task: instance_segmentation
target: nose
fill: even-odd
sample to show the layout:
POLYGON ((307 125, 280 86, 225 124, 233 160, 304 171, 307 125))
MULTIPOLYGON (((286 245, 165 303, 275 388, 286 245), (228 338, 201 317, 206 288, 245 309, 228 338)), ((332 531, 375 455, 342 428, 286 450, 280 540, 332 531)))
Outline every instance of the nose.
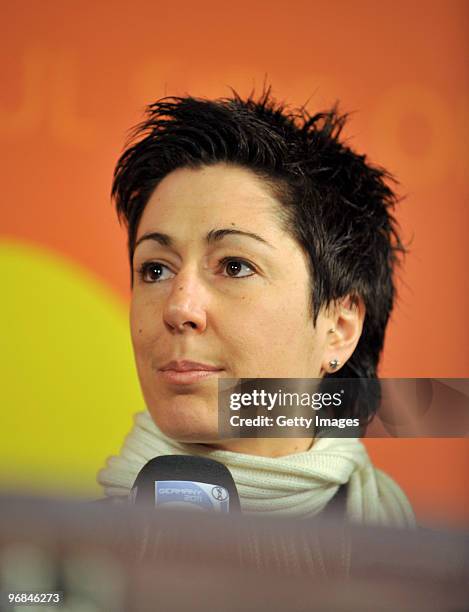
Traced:
POLYGON ((203 332, 206 328, 207 323, 206 308, 206 297, 203 285, 197 277, 195 272, 189 272, 183 273, 179 272, 175 278, 173 286, 166 300, 163 313, 164 322, 169 331, 174 334, 181 334, 190 332, 192 330, 197 333, 203 332))

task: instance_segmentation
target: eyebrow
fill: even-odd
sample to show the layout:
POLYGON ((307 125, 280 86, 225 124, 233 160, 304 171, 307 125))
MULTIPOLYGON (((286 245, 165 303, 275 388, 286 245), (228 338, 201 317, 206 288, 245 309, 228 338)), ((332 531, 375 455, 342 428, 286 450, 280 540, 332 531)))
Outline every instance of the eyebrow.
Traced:
MULTIPOLYGON (((237 235, 251 238, 260 242, 273 249, 276 248, 263 238, 257 234, 250 232, 228 228, 224 228, 220 229, 213 229, 208 232, 205 239, 208 245, 218 242, 231 235, 237 235)), ((146 240, 151 240, 156 242, 165 247, 174 247, 174 240, 168 235, 160 232, 150 232, 145 234, 136 242, 134 251, 140 243, 146 240)))

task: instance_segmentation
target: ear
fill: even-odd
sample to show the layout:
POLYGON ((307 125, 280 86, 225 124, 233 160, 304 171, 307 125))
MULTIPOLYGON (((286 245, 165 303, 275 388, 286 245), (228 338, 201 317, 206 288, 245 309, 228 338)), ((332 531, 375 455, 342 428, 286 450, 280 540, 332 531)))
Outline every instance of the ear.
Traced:
POLYGON ((330 305, 327 312, 327 319, 328 327, 322 366, 322 373, 332 373, 338 371, 347 361, 351 356, 357 345, 362 332, 366 309, 362 298, 348 295, 330 305))

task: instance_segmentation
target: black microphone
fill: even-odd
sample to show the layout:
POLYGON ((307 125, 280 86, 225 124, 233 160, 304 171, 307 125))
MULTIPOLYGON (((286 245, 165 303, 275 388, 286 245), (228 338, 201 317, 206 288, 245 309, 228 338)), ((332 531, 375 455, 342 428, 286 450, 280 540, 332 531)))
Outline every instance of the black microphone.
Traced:
POLYGON ((157 457, 149 461, 140 471, 134 483, 129 498, 133 503, 156 507, 163 509, 183 509, 213 512, 221 514, 240 512, 240 505, 238 493, 232 475, 224 465, 217 461, 203 457, 184 455, 168 455, 157 457))

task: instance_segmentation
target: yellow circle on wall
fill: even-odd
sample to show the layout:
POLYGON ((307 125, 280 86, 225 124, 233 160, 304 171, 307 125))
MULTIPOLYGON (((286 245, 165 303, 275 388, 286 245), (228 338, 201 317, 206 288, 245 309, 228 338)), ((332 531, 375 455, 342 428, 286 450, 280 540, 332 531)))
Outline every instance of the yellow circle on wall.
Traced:
POLYGON ((144 407, 134 366, 126 307, 116 296, 89 273, 62 257, 29 245, 3 240, 0 244, 0 268, 2 272, 3 290, 0 311, 2 325, 0 366, 2 374, 0 394, 1 419, 0 434, 0 485, 3 490, 19 489, 33 492, 100 496, 100 489, 95 481, 96 473, 108 455, 117 453, 132 423, 132 415, 144 407))

